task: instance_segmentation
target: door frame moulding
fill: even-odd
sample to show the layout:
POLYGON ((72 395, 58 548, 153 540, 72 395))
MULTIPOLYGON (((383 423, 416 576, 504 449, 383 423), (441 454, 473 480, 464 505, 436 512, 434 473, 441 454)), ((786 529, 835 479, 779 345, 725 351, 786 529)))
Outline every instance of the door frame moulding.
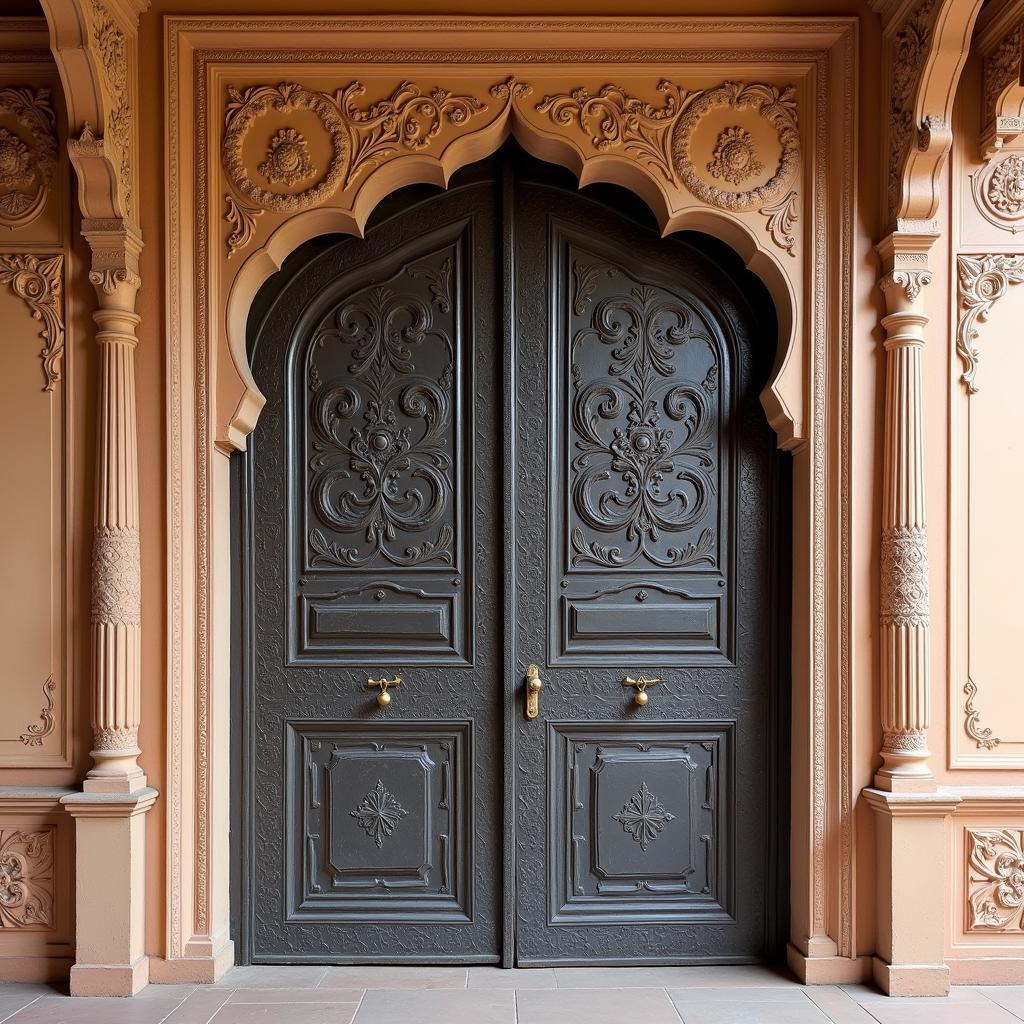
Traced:
POLYGON ((153 980, 213 980, 234 961, 229 933, 228 814, 230 660, 230 491, 227 454, 244 447, 262 404, 245 360, 245 318, 258 288, 302 241, 329 231, 359 234, 378 199, 415 181, 443 185, 457 168, 490 154, 512 133, 534 155, 569 168, 585 183, 606 180, 632 189, 651 206, 665 232, 694 228, 719 237, 735 248, 773 294, 781 327, 775 376, 762 398, 781 445, 794 453, 791 956, 832 963, 842 979, 862 976, 855 953, 852 743, 849 551, 850 369, 857 21, 851 18, 663 19, 225 18, 165 18, 167 97, 168 722, 167 925, 165 959, 152 962, 153 980), (407 147, 398 133, 360 175, 350 172, 373 117, 387 103, 401 121, 405 81, 428 97, 435 87, 473 100, 451 109, 435 96, 438 127, 407 147), (274 138, 258 133, 258 158, 246 133, 269 113, 298 111, 313 142, 311 184, 274 186, 288 169, 273 167, 274 138), (736 142, 773 174, 723 167, 727 146, 736 142), (609 138, 601 121, 609 115, 617 127, 609 138), (550 96, 569 114, 555 116, 550 96))

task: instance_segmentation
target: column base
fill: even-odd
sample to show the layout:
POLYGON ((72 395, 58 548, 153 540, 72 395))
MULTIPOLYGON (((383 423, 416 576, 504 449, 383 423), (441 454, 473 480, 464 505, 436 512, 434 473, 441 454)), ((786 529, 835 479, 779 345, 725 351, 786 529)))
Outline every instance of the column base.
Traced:
POLYGON ((872 957, 862 956, 851 958, 836 955, 828 956, 807 956, 790 943, 787 947, 787 965, 803 985, 836 985, 860 983, 870 979, 872 971, 872 957))
POLYGON ((949 993, 949 969, 945 962, 945 922, 949 898, 947 820, 961 801, 956 794, 945 792, 897 792, 866 789, 861 794, 875 813, 876 863, 876 955, 873 962, 873 977, 881 989, 891 996, 943 996, 949 993))
POLYGON ((157 790, 148 787, 129 794, 111 793, 75 792, 61 798, 66 811, 75 819, 76 937, 75 953, 78 961, 70 971, 70 988, 72 995, 95 996, 131 996, 147 985, 149 978, 149 961, 144 948, 145 904, 145 815, 157 798, 157 790))
POLYGON ((143 956, 131 964, 75 964, 70 970, 70 995, 75 996, 86 996, 129 997, 138 993, 150 982, 149 957, 143 956))
POLYGON ((150 982, 156 984, 211 984, 220 980, 234 965, 234 944, 229 940, 217 953, 206 956, 189 956, 178 958, 170 958, 150 957, 150 982))
POLYGON ((942 997, 950 995, 950 971, 946 964, 908 964, 892 965, 877 957, 873 957, 873 979, 882 991, 892 997, 942 997))

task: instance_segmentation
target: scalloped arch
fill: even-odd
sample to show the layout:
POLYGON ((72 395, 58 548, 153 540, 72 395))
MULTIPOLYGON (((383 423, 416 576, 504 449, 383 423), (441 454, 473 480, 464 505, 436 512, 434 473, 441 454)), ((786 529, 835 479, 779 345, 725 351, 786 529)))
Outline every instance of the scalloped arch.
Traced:
POLYGON ((564 167, 575 175, 581 187, 599 182, 622 186, 637 195, 653 212, 664 235, 691 228, 713 236, 728 244, 766 287, 775 306, 778 323, 777 357, 771 378, 760 399, 781 446, 790 448, 804 439, 802 361, 794 356, 798 345, 795 290, 788 272, 778 257, 746 223, 730 213, 707 207, 673 210, 658 179, 639 162, 609 152, 588 156, 572 138, 539 128, 516 115, 512 107, 483 130, 455 139, 440 154, 409 153, 386 163, 367 176, 349 209, 323 207, 300 212, 283 221, 238 269, 228 289, 223 336, 227 357, 220 365, 233 367, 235 380, 220 385, 219 445, 227 451, 244 449, 265 401, 253 378, 246 351, 246 329, 249 310, 261 286, 279 270, 287 256, 307 240, 326 233, 345 233, 360 237, 373 210, 385 196, 414 183, 446 187, 456 170, 493 154, 511 134, 537 159, 564 167))

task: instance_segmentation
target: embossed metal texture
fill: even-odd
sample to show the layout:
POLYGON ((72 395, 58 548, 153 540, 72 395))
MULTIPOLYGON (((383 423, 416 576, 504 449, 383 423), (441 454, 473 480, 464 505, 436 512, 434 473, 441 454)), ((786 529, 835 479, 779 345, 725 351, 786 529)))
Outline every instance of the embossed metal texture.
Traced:
POLYGON ((786 595, 775 446, 757 398, 773 359, 775 326, 770 308, 747 299, 753 281, 725 248, 700 236, 664 240, 625 194, 600 188, 580 197, 566 175, 534 162, 513 147, 456 177, 447 193, 412 189, 386 200, 362 239, 317 239, 292 256, 258 299, 250 323, 251 366, 268 401, 239 469, 239 716, 241 954, 254 962, 686 963, 759 960, 774 953, 780 933, 780 837, 786 827, 780 736, 787 709, 778 671, 786 595), (535 710, 528 704, 532 665, 544 688, 535 710), (402 677, 382 708, 380 681, 402 677))

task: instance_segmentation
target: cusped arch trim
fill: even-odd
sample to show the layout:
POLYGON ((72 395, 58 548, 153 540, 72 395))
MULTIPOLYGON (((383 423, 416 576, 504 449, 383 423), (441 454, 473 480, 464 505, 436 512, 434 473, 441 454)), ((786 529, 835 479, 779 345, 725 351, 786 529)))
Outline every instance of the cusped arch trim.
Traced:
POLYGON ((805 439, 803 416, 803 382, 797 350, 796 288, 780 259, 744 221, 729 212, 707 207, 688 207, 674 211, 654 176, 638 162, 608 152, 589 156, 571 141, 540 130, 524 119, 515 117, 511 105, 503 115, 481 131, 454 140, 438 155, 412 152, 387 162, 368 175, 349 209, 325 206, 299 212, 282 221, 238 269, 229 287, 225 311, 222 366, 232 368, 232 379, 219 381, 217 445, 226 452, 244 449, 265 401, 254 379, 248 360, 246 337, 249 311, 260 288, 301 244, 322 234, 341 233, 362 237, 368 219, 379 202, 393 192, 410 185, 427 184, 445 187, 458 169, 492 155, 511 134, 534 156, 572 171, 581 187, 598 183, 616 184, 636 194, 653 212, 664 236, 688 229, 710 234, 730 246, 766 287, 775 307, 778 324, 777 355, 772 375, 760 398, 781 448, 795 448, 805 439))

